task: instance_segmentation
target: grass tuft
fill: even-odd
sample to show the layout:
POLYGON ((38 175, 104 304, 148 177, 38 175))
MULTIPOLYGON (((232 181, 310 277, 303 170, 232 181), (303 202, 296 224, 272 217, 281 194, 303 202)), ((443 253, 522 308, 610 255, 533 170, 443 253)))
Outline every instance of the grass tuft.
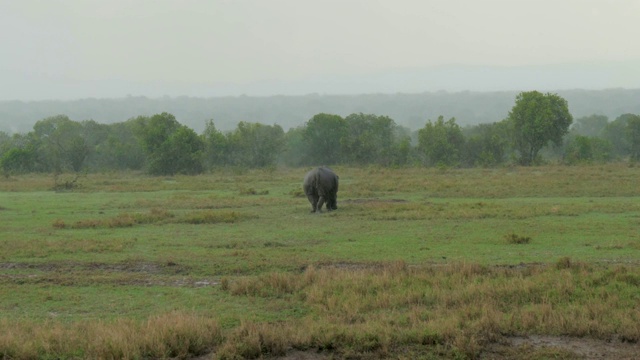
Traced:
POLYGON ((505 234, 505 239, 508 244, 526 244, 530 243, 531 239, 530 237, 525 236, 521 236, 514 233, 510 233, 506 235, 505 234))
POLYGON ((253 188, 254 187, 250 187, 248 188, 244 188, 240 189, 239 194, 242 195, 267 195, 269 194, 269 190, 264 190, 260 191, 253 188))
POLYGON ((220 211, 206 210, 204 211, 197 211, 186 214, 177 220, 177 222, 192 224, 206 224, 229 223, 234 223, 248 218, 247 216, 234 211, 220 211))

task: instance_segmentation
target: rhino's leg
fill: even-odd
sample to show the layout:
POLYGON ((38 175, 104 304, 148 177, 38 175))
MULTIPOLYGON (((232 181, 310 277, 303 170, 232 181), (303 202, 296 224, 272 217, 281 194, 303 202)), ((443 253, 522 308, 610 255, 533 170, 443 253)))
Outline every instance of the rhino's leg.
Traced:
POLYGON ((332 210, 337 210, 337 196, 334 195, 331 197, 330 206, 332 210))
MULTIPOLYGON (((321 212, 322 206, 325 204, 326 200, 325 196, 322 193, 319 197, 318 203, 317 206, 317 211, 320 212, 321 212)), ((331 210, 327 202, 327 210, 329 211, 331 210)))
POLYGON ((308 194, 307 196, 312 208, 311 213, 316 212, 318 204, 319 199, 318 195, 314 194, 308 194))

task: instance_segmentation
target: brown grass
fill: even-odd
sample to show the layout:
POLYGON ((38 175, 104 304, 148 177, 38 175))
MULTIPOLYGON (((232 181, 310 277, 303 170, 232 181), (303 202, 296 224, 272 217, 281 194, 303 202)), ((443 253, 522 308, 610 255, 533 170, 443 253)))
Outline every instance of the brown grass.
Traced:
POLYGON ((4 330, 0 338, 0 358, 14 359, 41 358, 60 358, 64 357, 94 359, 187 358, 208 353, 222 340, 220 327, 215 320, 179 312, 152 317, 145 321, 123 320, 86 322, 67 324, 61 322, 33 323, 28 321, 12 322, 8 320, 0 320, 0 328, 4 330))
MULTIPOLYGON (((489 344, 499 342, 503 336, 531 333, 559 334, 571 336, 609 339, 620 336, 631 341, 640 341, 640 326, 637 321, 640 315, 634 307, 628 290, 623 294, 609 295, 604 280, 594 287, 594 281, 601 276, 599 270, 585 264, 569 261, 561 260, 555 267, 533 265, 521 267, 489 267, 466 263, 461 263, 439 267, 409 267, 402 262, 389 263, 380 267, 349 269, 308 267, 302 274, 270 274, 227 282, 225 287, 233 296, 264 297, 300 297, 319 319, 312 321, 308 318, 288 323, 286 332, 280 324, 242 325, 242 334, 223 346, 225 358, 279 354, 283 346, 279 341, 287 341, 289 348, 328 350, 346 357, 354 354, 375 353, 377 357, 384 357, 405 346, 420 344, 429 346, 431 351, 469 358, 477 358, 489 344), (263 340, 268 338, 277 345, 273 349, 263 340), (283 334, 281 340, 273 340, 278 334, 283 334), (297 332, 306 335, 294 337, 297 332)), ((640 282, 637 269, 624 269, 611 276, 620 281, 640 282)))
POLYGON ((198 224, 234 223, 255 217, 234 211, 212 210, 202 210, 192 211, 182 215, 178 216, 168 210, 156 208, 152 208, 148 213, 121 213, 116 216, 104 219, 85 219, 76 221, 70 226, 66 224, 64 220, 60 219, 53 220, 52 227, 56 229, 62 229, 69 228, 76 229, 99 228, 122 228, 145 224, 183 223, 198 224))

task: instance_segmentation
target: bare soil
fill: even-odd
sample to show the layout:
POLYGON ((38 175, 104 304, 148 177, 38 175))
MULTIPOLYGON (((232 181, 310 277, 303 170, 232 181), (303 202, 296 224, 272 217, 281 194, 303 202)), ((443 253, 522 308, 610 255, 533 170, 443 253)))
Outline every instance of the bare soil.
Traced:
POLYGON ((640 344, 625 342, 618 340, 607 341, 595 339, 560 336, 533 335, 525 337, 514 337, 509 339, 512 345, 518 347, 529 346, 535 349, 546 348, 553 348, 570 352, 576 354, 581 359, 618 359, 616 360, 637 359, 640 357, 640 344))
MULTIPOLYGON (((640 344, 625 342, 618 340, 609 341, 594 339, 557 336, 531 335, 533 336, 506 338, 504 343, 491 345, 479 358, 488 360, 541 359, 553 358, 558 359, 571 359, 600 360, 604 359, 631 360, 640 358, 640 344)), ((278 360, 323 360, 341 358, 335 354, 312 351, 292 351, 285 356, 272 358, 278 360)))

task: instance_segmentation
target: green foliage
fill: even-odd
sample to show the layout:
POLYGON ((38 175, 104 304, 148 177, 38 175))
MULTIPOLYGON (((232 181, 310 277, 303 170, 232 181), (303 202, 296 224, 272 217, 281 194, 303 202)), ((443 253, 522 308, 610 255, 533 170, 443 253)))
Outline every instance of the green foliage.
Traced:
POLYGON ((611 143, 607 140, 595 137, 590 137, 578 135, 576 136, 570 137, 565 148, 566 149, 565 162, 569 164, 587 163, 594 162, 605 162, 610 160, 612 156, 612 148, 611 143))
POLYGON ((629 127, 629 121, 631 121, 637 117, 637 115, 627 113, 619 116, 613 121, 608 124, 602 132, 602 138, 606 139, 612 144, 614 156, 618 158, 624 158, 631 155, 632 147, 632 143, 631 143, 633 135, 629 127))
POLYGON ((305 125, 303 137, 306 147, 305 151, 306 157, 310 164, 319 165, 329 165, 342 163, 344 159, 342 158, 343 152, 342 146, 343 138, 348 135, 349 127, 345 119, 337 115, 333 115, 324 113, 320 113, 312 117, 305 125))
POLYGON ((446 121, 441 115, 436 122, 428 121, 424 128, 419 130, 419 147, 425 155, 425 164, 428 166, 459 166, 464 145, 464 138, 461 129, 453 117, 446 121))
POLYGON ((344 155, 342 160, 348 163, 361 165, 368 164, 390 165, 393 161, 394 154, 396 149, 394 135, 397 126, 393 120, 386 116, 378 116, 371 114, 358 113, 349 115, 345 119, 347 126, 347 132, 341 140, 341 150, 344 155))
POLYGON ((474 127, 466 128, 462 131, 465 135, 465 143, 463 160, 465 165, 470 167, 477 166, 490 167, 505 163, 510 140, 507 121, 497 123, 489 124, 482 124, 474 127))
POLYGON ((9 135, 0 132, 0 170, 6 175, 30 172, 93 172, 115 170, 144 170, 154 175, 197 174, 223 167, 246 171, 252 168, 275 167, 277 163, 295 167, 315 165, 346 164, 392 167, 421 164, 430 167, 496 167, 512 161, 527 165, 546 159, 571 164, 609 161, 627 158, 637 161, 640 157, 640 132, 636 114, 624 114, 609 124, 603 116, 594 115, 579 119, 567 137, 566 127, 572 117, 566 111, 566 102, 556 94, 520 93, 508 119, 493 123, 461 128, 454 117, 445 122, 443 115, 434 122, 429 120, 422 129, 414 132, 398 125, 390 117, 371 114, 356 113, 343 117, 323 113, 317 114, 304 125, 284 132, 280 125, 240 122, 234 130, 223 134, 210 119, 206 124, 204 132, 199 135, 168 113, 137 117, 124 122, 106 125, 90 120, 76 122, 63 115, 44 119, 38 122, 31 133, 9 135), (555 147, 544 147, 551 142, 555 147))
POLYGON ((266 125, 258 123, 252 123, 240 122, 235 130, 227 134, 226 139, 226 158, 229 164, 237 166, 255 168, 261 168, 275 165, 278 158, 285 146, 284 130, 278 125, 266 125))
POLYGON ((226 160, 225 155, 228 147, 227 140, 223 133, 218 130, 214 124, 213 120, 209 120, 206 124, 204 132, 202 136, 204 145, 204 150, 203 155, 205 167, 208 169, 212 169, 216 167, 225 165, 226 160))
POLYGON ((568 109, 567 101, 556 94, 549 93, 545 94, 535 91, 522 92, 517 95, 515 104, 509 114, 508 120, 512 123, 514 145, 520 156, 519 162, 523 165, 531 165, 537 161, 540 150, 550 142, 560 145, 564 136, 568 131, 573 119, 568 109))
POLYGON ((32 147, 26 148, 19 148, 15 147, 8 150, 0 158, 0 168, 2 169, 2 173, 6 175, 26 173, 33 171, 35 162, 37 155, 35 151, 32 147))
POLYGON ((148 117, 140 117, 135 120, 135 131, 147 156, 147 164, 149 173, 155 175, 173 175, 178 173, 189 174, 197 174, 203 171, 201 158, 204 145, 201 138, 191 129, 179 123, 172 114, 163 113, 148 117))
POLYGON ((136 135, 136 131, 139 125, 136 118, 122 123, 115 123, 108 126, 108 133, 105 139, 96 145, 93 154, 92 163, 95 170, 105 170, 109 169, 120 170, 141 170, 144 166, 146 162, 146 155, 142 143, 136 135))
POLYGON ((39 161, 45 171, 60 172, 71 170, 77 172, 81 170, 85 159, 89 156, 90 149, 82 135, 82 124, 70 120, 66 115, 60 115, 40 120, 34 125, 33 136, 38 146, 37 146, 39 161))
POLYGON ((587 137, 596 137, 602 135, 602 133, 607 126, 609 122, 607 117, 603 115, 598 115, 594 114, 594 115, 587 116, 576 119, 572 126, 570 131, 572 134, 579 135, 587 137))
POLYGON ((283 163, 289 166, 299 167, 311 162, 308 159, 309 154, 307 149, 308 147, 304 137, 304 135, 306 128, 301 126, 300 127, 292 128, 287 131, 285 135, 285 143, 286 145, 280 158, 283 163))

